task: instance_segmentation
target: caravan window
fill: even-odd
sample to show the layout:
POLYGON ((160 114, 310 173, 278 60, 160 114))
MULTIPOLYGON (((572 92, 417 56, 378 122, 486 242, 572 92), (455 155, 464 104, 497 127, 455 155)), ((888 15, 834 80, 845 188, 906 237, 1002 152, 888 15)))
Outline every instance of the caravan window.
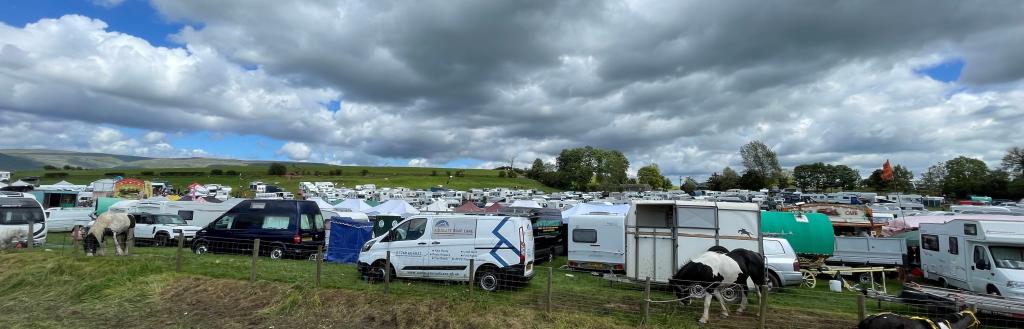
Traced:
POLYGON ((939 240, 937 235, 921 234, 921 244, 923 249, 934 251, 939 251, 939 240))
POLYGON ((574 229, 572 233, 573 237, 573 242, 580 243, 597 243, 597 233, 595 229, 574 229))
POLYGON ((701 208, 680 207, 676 209, 676 218, 678 227, 697 228, 703 228, 714 229, 716 226, 716 212, 714 208, 701 208))
POLYGON ((957 255, 958 253, 958 239, 955 237, 953 237, 952 236, 948 238, 949 242, 949 247, 948 251, 950 255, 951 254, 957 255))
POLYGON ((188 211, 184 210, 179 210, 178 212, 178 216, 182 218, 182 219, 186 221, 190 221, 193 220, 193 211, 189 210, 188 211))
POLYGON ((964 233, 965 235, 969 235, 976 236, 977 234, 977 224, 964 224, 964 233))

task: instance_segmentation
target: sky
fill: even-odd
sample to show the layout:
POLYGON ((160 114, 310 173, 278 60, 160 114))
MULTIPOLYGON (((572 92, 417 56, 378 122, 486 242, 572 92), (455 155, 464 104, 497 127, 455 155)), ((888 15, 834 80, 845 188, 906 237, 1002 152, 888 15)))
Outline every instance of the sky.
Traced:
POLYGON ((784 168, 817 161, 849 165, 867 176, 887 159, 921 174, 928 166, 961 155, 982 159, 994 168, 1010 146, 1024 146, 1024 3, 1018 1, 646 1, 519 1, 429 0, 422 1, 128 0, 10 0, 0 3, 0 148, 44 148, 167 157, 198 156, 396 166, 496 167, 513 161, 523 167, 537 157, 552 162, 561 149, 589 145, 620 150, 628 156, 633 174, 641 165, 656 164, 669 176, 705 177, 727 166, 742 168, 739 147, 759 139, 776 151, 784 168))

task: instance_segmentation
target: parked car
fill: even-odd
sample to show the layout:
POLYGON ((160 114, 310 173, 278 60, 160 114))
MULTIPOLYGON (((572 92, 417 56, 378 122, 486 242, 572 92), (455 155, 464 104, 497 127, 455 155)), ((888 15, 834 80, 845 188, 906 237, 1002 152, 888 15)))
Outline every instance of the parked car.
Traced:
POLYGON ((763 240, 763 249, 766 260, 766 266, 768 269, 768 279, 765 283, 773 290, 788 286, 793 286, 800 285, 803 281, 799 262, 795 252, 788 240, 781 238, 764 237, 763 240))
POLYGON ((475 215, 423 215, 413 217, 400 223, 386 234, 370 240, 362 247, 358 263, 358 270, 367 280, 379 280, 390 271, 390 277, 446 280, 451 281, 469 281, 473 270, 475 283, 483 290, 490 291, 528 282, 533 276, 534 254, 533 232, 530 220, 522 217, 475 215), (385 265, 388 252, 390 252, 390 268, 385 265), (473 268, 469 266, 472 258, 473 268))
POLYGON ((324 220, 316 203, 311 201, 287 200, 244 200, 197 232, 192 247, 194 254, 204 254, 210 252, 239 253, 252 253, 253 241, 260 238, 260 254, 274 259, 287 258, 313 258, 319 246, 323 246, 325 237, 324 220))
POLYGON ((155 246, 165 246, 171 243, 176 243, 179 234, 183 234, 186 242, 192 240, 201 227, 188 225, 185 220, 176 214, 156 214, 143 213, 132 215, 135 221, 134 236, 136 240, 150 242, 155 246))

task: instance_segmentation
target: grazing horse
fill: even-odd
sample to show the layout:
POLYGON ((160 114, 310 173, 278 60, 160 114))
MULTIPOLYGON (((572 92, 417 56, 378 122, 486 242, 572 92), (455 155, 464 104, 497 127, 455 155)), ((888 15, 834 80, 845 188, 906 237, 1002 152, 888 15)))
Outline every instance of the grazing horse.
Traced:
POLYGON ((122 213, 116 213, 108 211, 97 218, 84 238, 84 246, 87 256, 92 256, 95 254, 104 255, 104 238, 106 231, 110 231, 113 235, 116 255, 124 255, 124 249, 121 245, 127 242, 127 234, 129 230, 134 228, 134 222, 128 214, 122 213))
POLYGON ((744 311, 748 303, 746 294, 748 290, 747 283, 748 278, 759 286, 764 285, 765 273, 765 265, 764 258, 759 253, 744 249, 736 249, 732 251, 720 246, 714 246, 704 253, 695 258, 680 268, 670 281, 674 288, 678 298, 687 303, 693 295, 701 295, 693 290, 704 291, 704 311, 699 323, 707 324, 712 296, 717 297, 722 308, 723 317, 729 315, 721 290, 726 286, 734 284, 740 286, 741 304, 737 311, 738 315, 744 311))
POLYGON ((912 329, 962 329, 975 328, 979 327, 980 323, 974 313, 970 311, 961 311, 961 312, 945 316, 940 319, 934 319, 923 317, 907 316, 890 313, 882 313, 869 316, 863 320, 858 325, 857 329, 895 329, 899 328, 912 329))

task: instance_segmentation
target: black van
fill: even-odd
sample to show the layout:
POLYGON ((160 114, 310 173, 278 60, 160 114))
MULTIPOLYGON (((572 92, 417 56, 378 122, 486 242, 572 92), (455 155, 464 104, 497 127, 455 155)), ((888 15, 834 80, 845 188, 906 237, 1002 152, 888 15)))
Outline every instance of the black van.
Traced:
POLYGON ((241 202, 196 233, 192 248, 194 254, 202 254, 210 252, 239 253, 252 253, 253 241, 260 238, 260 254, 274 259, 287 258, 313 258, 319 246, 323 246, 325 237, 324 222, 318 205, 312 201, 286 200, 246 200, 241 202))

